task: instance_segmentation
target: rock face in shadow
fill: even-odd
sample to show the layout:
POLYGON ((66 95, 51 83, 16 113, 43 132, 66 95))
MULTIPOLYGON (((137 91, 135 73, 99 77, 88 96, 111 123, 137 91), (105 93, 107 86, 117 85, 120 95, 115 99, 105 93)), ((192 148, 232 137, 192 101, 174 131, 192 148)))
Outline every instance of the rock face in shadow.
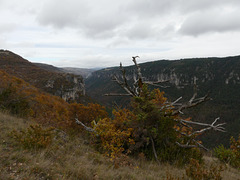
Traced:
POLYGON ((51 70, 47 70, 46 68, 42 68, 32 63, 18 55, 12 52, 4 50, 0 50, 0 69, 12 75, 22 79, 40 89, 44 91, 61 97, 67 101, 79 101, 83 95, 85 97, 85 87, 83 78, 79 75, 75 75, 61 72, 61 71, 57 72, 57 69, 55 72, 51 70))

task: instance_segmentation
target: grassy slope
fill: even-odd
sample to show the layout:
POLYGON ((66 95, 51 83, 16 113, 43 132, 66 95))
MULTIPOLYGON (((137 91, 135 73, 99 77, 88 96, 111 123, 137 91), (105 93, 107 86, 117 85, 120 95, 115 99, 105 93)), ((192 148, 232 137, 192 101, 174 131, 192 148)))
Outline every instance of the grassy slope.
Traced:
MULTIPOLYGON (((5 113, 0 113, 0 171, 0 179, 166 179, 167 171, 176 177, 181 177, 184 172, 184 169, 180 169, 166 164, 158 165, 154 162, 150 162, 145 160, 137 160, 132 159, 134 165, 131 167, 124 167, 114 168, 114 165, 105 157, 94 150, 91 146, 87 144, 83 137, 75 136, 58 136, 50 146, 43 150, 24 150, 13 140, 9 134, 14 129, 18 129, 18 130, 27 128, 31 124, 35 122, 31 122, 11 116, 5 113)), ((227 167, 223 174, 223 179, 240 179, 240 171, 227 167)), ((210 161, 214 161, 213 158, 205 157, 207 165, 210 161)))

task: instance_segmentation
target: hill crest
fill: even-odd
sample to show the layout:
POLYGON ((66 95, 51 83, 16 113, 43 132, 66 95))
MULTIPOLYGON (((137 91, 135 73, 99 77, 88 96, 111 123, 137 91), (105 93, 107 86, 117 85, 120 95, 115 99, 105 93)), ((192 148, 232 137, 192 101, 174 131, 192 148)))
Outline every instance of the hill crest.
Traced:
POLYGON ((27 82, 44 91, 61 97, 66 101, 75 100, 79 100, 81 96, 85 96, 85 87, 84 82, 82 76, 59 72, 55 72, 44 69, 39 67, 18 55, 10 51, 4 50, 0 50, 0 69, 12 75, 22 79, 27 82))

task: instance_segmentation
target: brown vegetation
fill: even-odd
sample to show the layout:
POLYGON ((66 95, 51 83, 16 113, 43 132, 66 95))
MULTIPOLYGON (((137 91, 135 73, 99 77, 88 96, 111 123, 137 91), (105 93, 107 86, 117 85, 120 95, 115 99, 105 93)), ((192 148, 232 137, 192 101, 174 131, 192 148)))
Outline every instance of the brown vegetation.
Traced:
MULTIPOLYGON (((134 179, 138 180, 145 179, 180 179, 184 176, 187 179, 184 168, 177 168, 166 163, 160 165, 153 161, 148 161, 140 156, 135 159, 130 159, 132 163, 132 167, 126 166, 121 166, 117 168, 109 159, 102 155, 91 147, 82 136, 65 134, 62 132, 56 132, 55 137, 50 145, 44 149, 37 150, 29 149, 25 149, 17 143, 15 139, 9 134, 14 130, 26 130, 31 125, 36 123, 25 119, 16 118, 5 113, 0 113, 0 160, 0 179, 90 179, 134 179)), ((239 171, 228 166, 224 166, 224 170, 221 174, 224 180, 235 180, 239 179, 240 175, 239 171)), ((203 157, 207 165, 214 162, 217 163, 219 162, 211 157, 203 157)))

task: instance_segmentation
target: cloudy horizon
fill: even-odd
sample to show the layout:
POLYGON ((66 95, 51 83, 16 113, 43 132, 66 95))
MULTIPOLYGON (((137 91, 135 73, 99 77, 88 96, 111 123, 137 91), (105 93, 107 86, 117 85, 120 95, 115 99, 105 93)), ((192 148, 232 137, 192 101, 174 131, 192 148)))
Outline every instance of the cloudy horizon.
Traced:
POLYGON ((165 59, 177 59, 199 57, 222 57, 239 55, 240 37, 240 1, 236 0, 175 0, 171 1, 167 0, 123 0, 119 1, 109 0, 44 0, 40 1, 30 0, 24 0, 20 1, 12 0, 0 0, 0 49, 6 49, 14 52, 33 62, 37 62, 51 64, 60 67, 71 67, 88 68, 117 66, 120 61, 125 65, 131 65, 131 57, 136 55, 140 56, 139 62, 144 62, 165 59))

